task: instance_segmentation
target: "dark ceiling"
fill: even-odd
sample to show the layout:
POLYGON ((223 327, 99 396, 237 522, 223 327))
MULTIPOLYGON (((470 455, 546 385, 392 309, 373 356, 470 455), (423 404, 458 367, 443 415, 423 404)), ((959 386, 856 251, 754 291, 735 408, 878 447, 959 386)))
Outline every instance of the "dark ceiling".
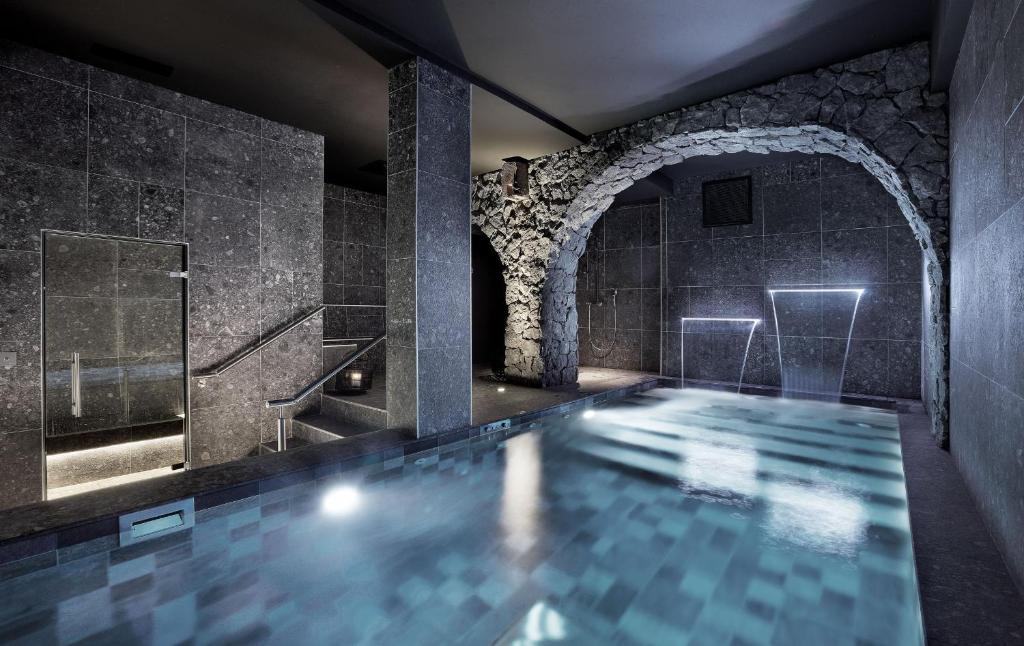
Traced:
MULTIPOLYGON (((882 48, 928 37, 932 27, 932 0, 580 0, 562 3, 549 0, 419 0, 413 1, 337 0, 344 5, 448 61, 473 71, 576 129, 588 134, 783 76, 882 48)), ((387 103, 385 65, 403 54, 390 42, 330 11, 321 0, 87 0, 6 0, 0 4, 0 34, 181 91, 324 134, 328 181, 373 190, 383 190, 383 178, 358 169, 385 156, 387 103), (100 59, 90 52, 95 42, 169 65, 174 71, 167 78, 100 59)), ((487 92, 473 88, 473 172, 496 169, 502 158, 515 155, 530 158, 575 145, 574 138, 487 92)))

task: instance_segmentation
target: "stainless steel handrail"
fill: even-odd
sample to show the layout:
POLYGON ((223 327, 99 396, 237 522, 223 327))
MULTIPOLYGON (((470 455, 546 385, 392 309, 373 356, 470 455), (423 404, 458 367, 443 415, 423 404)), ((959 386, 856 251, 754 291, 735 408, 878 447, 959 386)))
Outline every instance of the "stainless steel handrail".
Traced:
POLYGON ((78 418, 82 417, 81 382, 81 372, 80 353, 72 352, 71 373, 71 417, 78 418))
POLYGON ((284 415, 285 407, 299 403, 329 381, 339 373, 365 354, 371 349, 386 339, 386 333, 374 338, 371 342, 349 355, 338 364, 320 377, 289 398, 272 400, 265 400, 266 408, 278 408, 277 439, 277 446, 279 452, 287 449, 286 424, 284 415))
POLYGON ((292 330, 325 310, 325 306, 320 306, 276 332, 256 345, 238 354, 224 362, 218 367, 199 374, 194 374, 193 377, 202 380, 219 376, 225 372, 275 341, 292 330))

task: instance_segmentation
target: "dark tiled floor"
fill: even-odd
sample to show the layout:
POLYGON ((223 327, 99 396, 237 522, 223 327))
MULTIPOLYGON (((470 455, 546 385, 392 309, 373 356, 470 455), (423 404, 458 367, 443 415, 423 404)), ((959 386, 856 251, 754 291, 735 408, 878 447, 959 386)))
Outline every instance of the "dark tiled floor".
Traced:
MULTIPOLYGON (((595 394, 655 379, 656 375, 632 371, 590 367, 580 367, 578 384, 544 389, 499 382, 489 378, 491 370, 475 366, 473 388, 473 423, 477 425, 496 421, 528 412, 547 408, 595 394)), ((385 378, 381 375, 375 382, 375 387, 365 394, 343 396, 347 400, 378 408, 386 409, 385 378)))
POLYGON ((935 446, 929 433, 929 420, 923 412, 900 415, 900 430, 923 615, 929 645, 967 645, 974 646, 1024 644, 1024 600, 1014 584, 949 454, 935 446))

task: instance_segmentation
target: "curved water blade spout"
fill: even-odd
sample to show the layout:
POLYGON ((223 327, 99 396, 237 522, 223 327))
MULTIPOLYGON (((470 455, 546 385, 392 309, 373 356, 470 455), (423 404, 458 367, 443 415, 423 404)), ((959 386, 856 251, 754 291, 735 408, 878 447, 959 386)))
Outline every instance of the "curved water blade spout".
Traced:
POLYGON ((841 398, 852 334, 860 301, 866 289, 860 288, 801 288, 797 289, 769 289, 777 343, 780 383, 784 396, 810 397, 837 401, 841 398), (829 337, 823 328, 825 302, 833 298, 852 299, 848 324, 845 328, 845 342, 842 347, 842 359, 831 375, 826 342, 829 337), (780 325, 780 310, 783 319, 780 325))

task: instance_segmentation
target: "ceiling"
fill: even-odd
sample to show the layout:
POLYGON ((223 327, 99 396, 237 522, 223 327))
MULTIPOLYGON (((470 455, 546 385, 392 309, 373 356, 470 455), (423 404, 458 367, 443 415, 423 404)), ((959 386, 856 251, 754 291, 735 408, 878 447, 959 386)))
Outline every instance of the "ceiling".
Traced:
MULTIPOLYGON (((786 75, 928 36, 932 28, 932 0, 643 0, 509 1, 485 0, 335 0, 444 60, 476 73, 577 130, 589 134, 786 75)), ((6 0, 0 4, 0 34, 236 108, 324 134, 328 181, 371 190, 383 190, 383 178, 358 169, 386 156, 386 67, 406 53, 378 34, 331 11, 323 0, 87 0, 6 0), (98 58, 89 51, 96 42, 174 67, 167 78, 98 58)), ((497 169, 502 158, 516 155, 531 158, 575 145, 575 138, 484 90, 473 88, 473 172, 497 169)))

